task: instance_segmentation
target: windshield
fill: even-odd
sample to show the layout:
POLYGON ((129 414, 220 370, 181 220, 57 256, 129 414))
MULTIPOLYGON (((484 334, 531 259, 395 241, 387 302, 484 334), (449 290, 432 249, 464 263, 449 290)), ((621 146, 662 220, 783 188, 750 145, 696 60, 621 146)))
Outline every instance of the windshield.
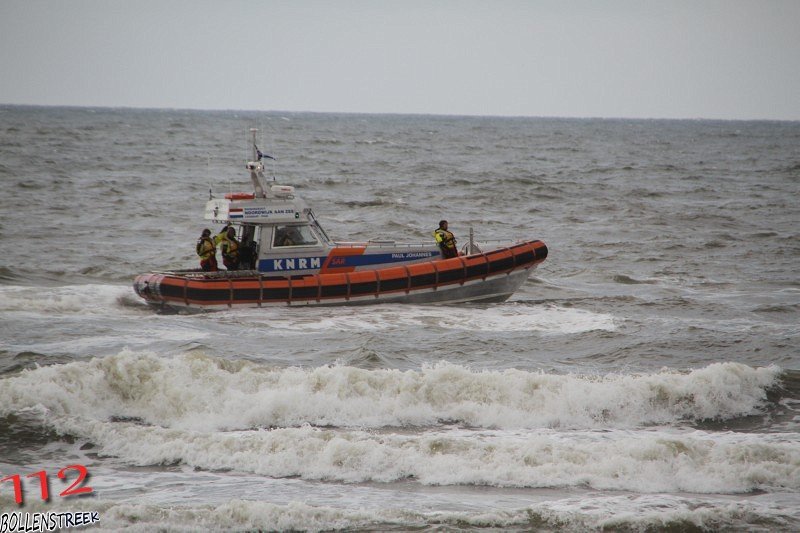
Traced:
POLYGON ((274 236, 273 247, 311 245, 317 244, 317 240, 308 225, 301 226, 276 226, 274 236))

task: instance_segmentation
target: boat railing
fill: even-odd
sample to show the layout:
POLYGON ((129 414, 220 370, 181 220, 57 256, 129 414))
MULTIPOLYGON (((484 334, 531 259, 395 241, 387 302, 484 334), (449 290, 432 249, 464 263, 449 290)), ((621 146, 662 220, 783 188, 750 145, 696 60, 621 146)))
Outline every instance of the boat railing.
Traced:
MULTIPOLYGON (((333 243, 333 247, 338 248, 371 247, 415 248, 435 246, 434 242, 403 243, 387 240, 371 240, 369 241, 355 241, 351 242, 339 241, 333 243)), ((524 239, 482 239, 473 241, 476 245, 491 247, 493 246, 498 247, 503 245, 514 244, 527 241, 524 239)))
POLYGON ((369 241, 358 241, 350 242, 338 241, 333 243, 333 247, 338 248, 350 248, 373 247, 382 248, 380 247, 403 248, 414 248, 429 247, 434 244, 429 242, 423 243, 399 243, 395 241, 385 240, 371 240, 369 241))
MULTIPOLYGON (((175 270, 152 271, 153 274, 182 276, 187 278, 208 279, 219 278, 223 279, 252 277, 265 274, 256 270, 221 270, 213 272, 204 271, 200 269, 173 269, 175 270)), ((385 240, 387 241, 336 242, 332 245, 337 248, 356 247, 383 247, 416 249, 435 246, 431 243, 401 243, 385 240)), ((485 253, 500 248, 527 241, 523 239, 510 240, 496 239, 484 239, 473 243, 476 247, 475 253, 485 253)), ((462 253, 469 253, 468 251, 462 249, 462 253)), ((467 247, 470 243, 468 242, 462 246, 467 247)))
POLYGON ((192 279, 193 278, 203 279, 214 278, 242 278, 258 276, 259 272, 256 270, 229 270, 207 271, 203 271, 199 269, 177 269, 179 270, 157 271, 153 271, 152 274, 169 275, 175 275, 192 279))

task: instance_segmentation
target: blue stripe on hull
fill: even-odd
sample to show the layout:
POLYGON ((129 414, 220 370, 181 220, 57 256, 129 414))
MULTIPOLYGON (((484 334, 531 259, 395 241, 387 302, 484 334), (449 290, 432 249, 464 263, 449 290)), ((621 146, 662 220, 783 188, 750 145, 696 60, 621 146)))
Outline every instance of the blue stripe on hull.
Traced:
MULTIPOLYGON (((335 256, 335 265, 333 261, 328 267, 337 268, 358 267, 380 265, 390 266, 423 259, 436 259, 440 256, 438 251, 405 252, 340 256, 335 256)), ((263 272, 290 272, 321 268, 328 256, 320 257, 298 257, 262 259, 258 261, 258 271, 263 272)))
POLYGON ((337 263, 335 267, 353 267, 383 264, 390 266, 395 263, 400 263, 425 259, 430 259, 435 256, 439 257, 439 252, 427 251, 420 252, 405 252, 378 254, 368 254, 352 256, 337 256, 336 260, 345 259, 344 264, 337 263))

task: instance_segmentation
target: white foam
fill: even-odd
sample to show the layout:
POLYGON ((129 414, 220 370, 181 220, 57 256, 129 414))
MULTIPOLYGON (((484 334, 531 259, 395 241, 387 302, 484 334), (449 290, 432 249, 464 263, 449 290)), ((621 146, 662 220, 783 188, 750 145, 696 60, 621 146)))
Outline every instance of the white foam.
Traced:
POLYGON ((0 313, 7 312, 18 312, 44 314, 87 314, 98 315, 107 314, 109 310, 119 308, 118 299, 127 297, 132 291, 130 286, 94 284, 48 287, 26 286, 0 286, 0 313))
MULTIPOLYGON (((556 499, 519 507, 492 506, 470 511, 424 511, 417 507, 400 507, 397 503, 355 508, 346 501, 336 505, 315 505, 300 501, 278 504, 270 502, 236 499, 217 504, 163 506, 138 502, 113 502, 95 498, 76 501, 57 499, 47 504, 32 501, 26 505, 26 512, 97 512, 100 520, 92 526, 92 531, 161 531, 297 530, 310 531, 343 530, 452 529, 477 528, 536 529, 578 531, 609 529, 616 530, 645 530, 697 528, 711 530, 746 530, 757 524, 765 529, 793 531, 800 521, 799 507, 781 506, 771 502, 713 499, 706 497, 685 498, 668 495, 599 496, 584 493, 580 498, 556 499)), ((11 500, 0 495, 0 503, 13 507, 11 500)))
MULTIPOLYGON (((550 305, 534 306, 512 303, 487 307, 462 306, 458 308, 435 306, 397 305, 393 306, 379 305, 366 308, 340 307, 333 312, 329 309, 311 308, 240 310, 233 312, 238 320, 245 320, 282 331, 299 333, 329 331, 379 331, 410 327, 431 330, 461 330, 481 332, 534 332, 538 334, 571 334, 597 330, 615 331, 618 327, 613 316, 584 310, 550 305)), ((225 316, 233 316, 231 312, 225 316)))
POLYGON ((557 432, 541 430, 509 433, 493 431, 427 431, 414 434, 381 433, 320 429, 308 427, 236 432, 209 433, 66 418, 61 418, 52 424, 59 431, 75 435, 99 445, 98 454, 116 456, 130 464, 141 466, 181 463, 193 468, 251 473, 275 478, 298 477, 302 479, 342 482, 390 482, 409 479, 428 485, 479 485, 534 488, 575 487, 642 492, 743 493, 755 490, 780 491, 800 489, 797 467, 800 462, 800 434, 750 434, 650 431, 557 432))
MULTIPOLYGON (((337 307, 334 313, 328 308, 281 308, 243 309, 214 313, 214 320, 235 320, 238 324, 249 323, 257 327, 273 329, 285 334, 302 334, 333 331, 346 332, 373 331, 391 331, 400 328, 424 328, 428 330, 458 330, 480 332, 530 332, 542 335, 572 334, 596 330, 614 331, 618 328, 613 316, 584 310, 550 305, 534 306, 510 302, 505 304, 487 307, 462 306, 457 308, 449 307, 406 305, 384 305, 370 306, 366 313, 364 307, 337 307)), ((129 302, 139 302, 130 286, 87 284, 49 287, 0 286, 0 313, 20 313, 42 315, 106 315, 110 313, 122 316, 149 312, 144 302, 139 309, 129 302)))
POLYGON ((458 329, 472 331, 532 332, 556 334, 572 334, 596 330, 614 331, 616 327, 615 320, 611 315, 595 313, 581 309, 567 308, 550 305, 535 306, 508 304, 483 308, 474 308, 464 312, 460 310, 456 312, 452 309, 439 309, 432 311, 428 317, 423 314, 423 318, 434 318, 438 326, 447 329, 458 329))
POLYGON ((755 523, 767 528, 791 531, 800 518, 797 511, 766 503, 749 501, 700 500, 661 495, 645 496, 591 497, 548 501, 521 508, 468 511, 430 511, 386 505, 382 508, 349 508, 345 506, 322 506, 296 501, 285 504, 237 499, 220 504, 164 506, 85 499, 76 504, 56 501, 48 505, 31 504, 29 512, 97 512, 100 520, 92 526, 92 531, 164 531, 294 530, 313 531, 336 530, 365 530, 493 528, 536 529, 578 531, 607 529, 640 530, 701 528, 710 530, 745 529, 755 523))
POLYGON ((57 416, 79 416, 103 421, 111 416, 139 418, 148 423, 166 427, 204 431, 311 424, 348 427, 431 426, 446 420, 472 427, 516 429, 537 428, 631 428, 655 424, 672 424, 683 420, 723 419, 759 413, 768 389, 777 383, 781 372, 778 367, 754 368, 739 363, 718 363, 686 373, 670 370, 638 375, 561 375, 511 369, 478 371, 448 363, 405 371, 388 369, 370 370, 344 366, 272 368, 246 362, 215 359, 198 352, 168 358, 125 350, 117 355, 31 370, 0 380, 0 413, 35 407, 57 416))
POLYGON ((800 512, 796 509, 786 508, 771 502, 714 500, 705 498, 687 498, 664 494, 654 495, 635 495, 572 498, 532 505, 530 511, 539 515, 548 523, 559 526, 564 525, 571 530, 620 530, 643 531, 673 529, 684 531, 693 529, 712 530, 748 530, 755 524, 774 530, 800 522, 800 512))

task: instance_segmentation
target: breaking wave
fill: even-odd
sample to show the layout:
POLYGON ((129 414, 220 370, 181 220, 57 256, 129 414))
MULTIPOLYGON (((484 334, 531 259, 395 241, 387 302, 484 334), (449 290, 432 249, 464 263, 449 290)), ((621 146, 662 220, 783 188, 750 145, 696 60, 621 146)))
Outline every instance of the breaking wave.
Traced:
POLYGON ((196 470, 241 472, 271 477, 347 483, 413 481, 426 485, 470 485, 525 488, 587 487, 598 490, 624 490, 640 492, 744 493, 755 491, 800 490, 797 466, 800 461, 800 434, 711 433, 700 431, 577 431, 566 434, 553 431, 437 430, 410 434, 302 427, 267 430, 218 432, 210 433, 153 427, 131 422, 103 422, 64 418, 52 422, 57 432, 78 436, 100 446, 100 455, 116 457, 136 466, 186 465, 196 470))
POLYGON ((576 375, 515 370, 475 370, 446 362, 416 370, 372 369, 338 366, 275 368, 239 360, 215 359, 197 351, 169 358, 125 350, 113 356, 33 369, 0 381, 0 414, 35 408, 53 417, 79 417, 103 421, 113 417, 134 418, 165 428, 205 431, 299 426, 303 425, 368 428, 395 427, 429 427, 445 422, 473 428, 506 429, 560 428, 565 429, 628 428, 706 420, 721 420, 764 413, 768 391, 779 383, 781 371, 777 366, 754 368, 739 363, 717 363, 691 371, 664 370, 647 374, 576 375))
POLYGON ((94 446, 100 457, 115 457, 133 466, 186 465, 198 470, 242 472, 272 477, 354 483, 411 481, 427 485, 477 485, 530 488, 571 487, 649 492, 737 493, 799 489, 800 435, 790 432, 776 434, 709 432, 684 427, 686 420, 726 419, 762 413, 770 389, 779 387, 781 372, 777 367, 753 368, 737 363, 719 363, 685 373, 671 370, 639 375, 563 375, 515 370, 478 371, 447 363, 411 370, 367 370, 344 366, 275 368, 244 361, 218 360, 197 352, 169 358, 126 350, 113 356, 27 370, 0 380, 0 415, 26 421, 26 436, 66 435, 94 446), (39 418, 42 430, 31 423, 39 418))
MULTIPOLYGON (((792 531, 799 518, 797 511, 766 502, 733 502, 722 500, 701 500, 661 495, 655 496, 644 495, 635 497, 627 496, 570 498, 543 502, 524 507, 478 511, 424 511, 393 507, 352 509, 341 507, 311 505, 297 501, 281 504, 236 499, 221 504, 161 506, 144 503, 114 503, 92 500, 85 500, 69 508, 78 511, 94 511, 99 513, 100 521, 92 526, 92 531, 144 531, 251 530, 281 530, 324 531, 345 529, 373 531, 440 530, 459 530, 478 528, 501 529, 505 531, 557 530, 562 531, 611 530, 624 531, 676 530, 739 530, 752 529, 754 524, 769 531, 792 531)), ((35 506, 38 512, 52 511, 51 507, 35 506)))

